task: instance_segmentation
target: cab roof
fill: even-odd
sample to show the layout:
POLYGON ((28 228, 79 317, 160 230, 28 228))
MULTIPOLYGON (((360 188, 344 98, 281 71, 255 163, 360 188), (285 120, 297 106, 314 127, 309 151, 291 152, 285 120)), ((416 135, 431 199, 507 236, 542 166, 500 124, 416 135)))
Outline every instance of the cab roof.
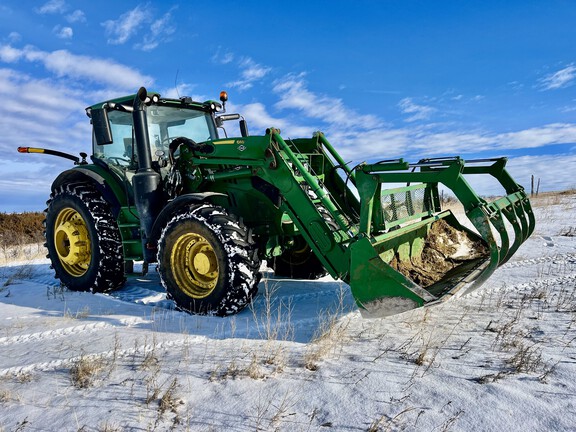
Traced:
MULTIPOLYGON (((159 93, 153 92, 149 92, 148 95, 151 104, 153 96, 157 96, 158 100, 156 104, 168 106, 183 107, 207 111, 215 111, 217 106, 221 106, 220 103, 212 100, 208 100, 203 102, 195 101, 190 97, 182 97, 178 99, 162 98, 159 93)), ((87 110, 97 109, 101 109, 105 104, 110 103, 133 107, 134 99, 138 96, 135 94, 125 96, 108 100, 87 107, 87 110)))

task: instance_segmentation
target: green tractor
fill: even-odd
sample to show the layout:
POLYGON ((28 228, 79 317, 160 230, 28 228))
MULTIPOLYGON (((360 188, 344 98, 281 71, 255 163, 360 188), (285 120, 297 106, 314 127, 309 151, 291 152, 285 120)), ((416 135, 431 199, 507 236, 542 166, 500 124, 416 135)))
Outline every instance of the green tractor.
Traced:
POLYGON ((188 97, 169 99, 140 87, 137 94, 100 103, 85 109, 93 127, 93 147, 90 164, 83 153, 78 157, 53 150, 25 147, 17 149, 22 153, 44 153, 70 158, 76 165, 55 178, 46 213, 46 244, 56 276, 69 290, 105 292, 121 288, 136 261, 143 261, 143 271, 156 262, 162 286, 180 309, 193 313, 223 316, 236 313, 249 304, 259 288, 261 262, 265 259, 277 276, 312 280, 328 274, 348 284, 359 307, 382 316, 436 303, 478 286, 512 255, 534 230, 534 218, 527 195, 505 170, 506 158, 465 161, 458 157, 427 159, 412 164, 400 159, 349 167, 320 131, 309 138, 283 140, 279 130, 270 127, 263 136, 249 136, 245 120, 238 114, 225 114, 226 92, 216 101, 197 102, 188 97), (471 189, 464 176, 487 174, 498 180, 506 191, 503 197, 488 203, 471 189), (461 203, 471 228, 464 227, 450 210, 441 209, 439 184, 452 191, 461 203), (227 137, 223 123, 238 120, 241 137, 227 137))

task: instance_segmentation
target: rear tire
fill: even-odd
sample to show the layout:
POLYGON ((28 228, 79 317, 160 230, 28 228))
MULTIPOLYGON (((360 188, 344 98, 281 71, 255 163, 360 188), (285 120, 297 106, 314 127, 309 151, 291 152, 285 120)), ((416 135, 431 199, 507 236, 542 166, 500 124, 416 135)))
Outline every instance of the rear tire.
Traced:
POLYGON ((223 208, 207 204, 201 204, 192 207, 174 216, 162 231, 158 248, 158 267, 162 284, 167 291, 168 297, 174 300, 178 308, 192 313, 224 316, 237 313, 245 307, 256 293, 261 276, 259 272, 260 262, 255 244, 248 229, 233 215, 229 215, 223 208))
MULTIPOLYGON (((286 250, 279 256, 274 257, 272 261, 272 267, 276 276, 300 279, 316 280, 328 274, 322 263, 318 258, 302 235, 299 235, 294 238, 294 246, 286 250)), ((324 220, 334 232, 339 230, 339 226, 328 211, 324 207, 319 207, 318 211, 322 216, 324 220)))
POLYGON ((120 287, 125 282, 122 244, 120 234, 116 221, 111 212, 109 205, 91 185, 82 183, 59 186, 51 195, 45 214, 45 230, 46 244, 55 275, 68 289, 75 291, 108 292, 120 287))
POLYGON ((315 280, 328 274, 323 265, 301 235, 295 238, 295 246, 285 251, 280 255, 274 257, 272 261, 272 266, 275 276, 302 279, 315 280))

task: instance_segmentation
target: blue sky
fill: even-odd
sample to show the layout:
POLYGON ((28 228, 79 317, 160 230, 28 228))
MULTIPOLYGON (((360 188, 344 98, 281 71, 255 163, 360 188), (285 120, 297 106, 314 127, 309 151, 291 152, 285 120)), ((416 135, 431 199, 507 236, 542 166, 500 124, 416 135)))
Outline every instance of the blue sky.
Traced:
MULTIPOLYGON (((22 2, 3 0, 0 4, 0 133, 0 211, 43 210, 51 182, 57 173, 71 166, 68 161, 44 155, 20 155, 15 150, 20 145, 50 148, 71 153, 90 152, 92 132, 83 108, 104 99, 134 93, 141 85, 167 96, 188 95, 199 100, 216 99, 223 88, 230 94, 229 111, 238 111, 247 118, 251 134, 262 134, 268 126, 279 127, 285 137, 308 136, 321 129, 347 159, 357 162, 403 157, 412 162, 424 157, 461 155, 465 158, 509 156, 509 171, 528 189, 532 174, 541 181, 541 190, 559 190, 576 187, 576 4, 572 1, 323 1, 228 1, 210 2, 49 0, 22 2)), ((492 184, 480 180, 476 185, 483 194, 500 193, 492 184)))

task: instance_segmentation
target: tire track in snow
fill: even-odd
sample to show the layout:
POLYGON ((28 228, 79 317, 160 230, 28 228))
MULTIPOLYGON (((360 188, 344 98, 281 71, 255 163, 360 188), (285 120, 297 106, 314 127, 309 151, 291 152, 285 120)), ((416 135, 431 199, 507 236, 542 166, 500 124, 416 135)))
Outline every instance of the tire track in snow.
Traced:
MULTIPOLYGON (((542 278, 523 283, 512 285, 505 285, 490 287, 485 291, 493 291, 497 292, 502 291, 519 292, 531 290, 538 288, 543 288, 555 285, 563 284, 572 282, 576 284, 576 272, 571 274, 552 278, 542 278)), ((481 290, 475 290, 464 297, 479 297, 486 294, 481 290)))
POLYGON ((44 362, 40 362, 0 369, 0 377, 7 376, 14 376, 39 371, 48 371, 72 367, 73 365, 82 360, 102 360, 123 358, 129 356, 146 353, 153 349, 158 350, 182 347, 187 344, 193 342, 199 342, 206 339, 202 336, 196 336, 192 337, 188 336, 189 337, 169 341, 161 342, 151 346, 148 344, 143 344, 139 346, 128 349, 109 350, 107 351, 76 356, 65 359, 60 359, 44 362))
MULTIPOLYGON (((329 289, 314 289, 308 292, 302 293, 281 294, 277 292, 273 292, 267 298, 265 292, 261 291, 261 294, 256 297, 253 302, 253 305, 259 307, 265 304, 269 301, 272 306, 279 302, 284 302, 284 304, 290 304, 294 305, 296 302, 305 301, 326 296, 339 296, 340 287, 329 289)), ((347 288, 343 290, 346 296, 347 288)))
MULTIPOLYGON (((64 337, 74 336, 83 333, 93 333, 108 329, 114 328, 129 327, 137 324, 148 323, 149 321, 138 318, 126 318, 119 320, 120 324, 112 324, 104 322, 95 322, 76 326, 56 328, 56 329, 39 332, 20 334, 12 336, 0 337, 0 346, 23 343, 34 342, 45 340, 52 340, 64 337)), ((37 319, 37 317, 30 316, 25 318, 32 318, 37 319)), ((24 317, 17 317, 18 320, 24 317)))
POLYGON ((7 337, 0 337, 0 346, 22 343, 33 342, 49 339, 51 340, 72 335, 76 335, 80 333, 84 333, 95 332, 104 329, 116 327, 110 324, 101 322, 78 326, 68 327, 34 333, 24 334, 7 337))
POLYGON ((576 253, 567 253, 565 254, 561 254, 550 256, 544 256, 530 259, 508 262, 499 267, 500 269, 515 268, 526 267, 541 264, 559 262, 564 262, 576 265, 576 253))

